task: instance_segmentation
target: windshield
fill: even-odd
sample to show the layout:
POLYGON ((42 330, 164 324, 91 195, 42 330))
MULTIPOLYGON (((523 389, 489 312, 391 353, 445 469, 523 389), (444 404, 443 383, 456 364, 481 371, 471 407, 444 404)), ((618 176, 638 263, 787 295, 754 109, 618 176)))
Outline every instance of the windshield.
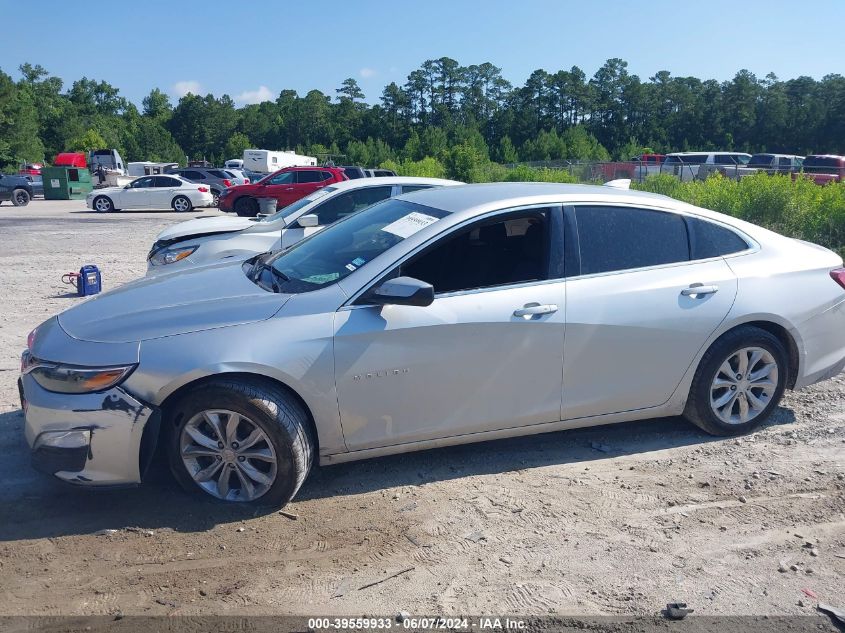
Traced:
POLYGON ((281 209, 274 214, 261 218, 259 222, 271 222, 286 218, 318 199, 326 195, 331 192, 337 189, 334 187, 325 187, 315 191, 307 196, 281 209))
POLYGON ((429 225, 446 216, 448 212, 395 199, 388 199, 347 217, 278 254, 267 262, 272 268, 271 274, 275 276, 275 287, 278 292, 297 293, 312 291, 339 281, 387 250, 429 225))

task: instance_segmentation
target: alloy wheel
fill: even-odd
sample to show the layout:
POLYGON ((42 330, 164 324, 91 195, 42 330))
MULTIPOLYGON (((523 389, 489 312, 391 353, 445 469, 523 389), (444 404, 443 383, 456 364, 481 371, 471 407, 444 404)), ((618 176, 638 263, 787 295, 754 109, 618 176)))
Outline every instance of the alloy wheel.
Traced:
POLYGON ((94 205, 97 211, 102 212, 108 212, 111 208, 111 204, 108 199, 100 197, 95 201, 94 205))
POLYGON ((723 422, 731 425, 744 424, 753 420, 763 412, 769 404, 777 391, 779 372, 778 364, 770 352, 760 347, 746 347, 735 352, 724 361, 716 372, 710 388, 710 404, 712 412, 723 422))
POLYGON ((175 200, 173 204, 174 208, 177 212, 186 212, 189 208, 189 204, 186 198, 179 197, 175 200))
POLYGON ((247 502, 257 499, 266 493, 276 480, 277 472, 276 452, 267 434, 255 423, 246 416, 233 411, 216 409, 203 411, 193 416, 183 427, 180 440, 180 454, 187 471, 197 485, 213 497, 226 501, 247 502))

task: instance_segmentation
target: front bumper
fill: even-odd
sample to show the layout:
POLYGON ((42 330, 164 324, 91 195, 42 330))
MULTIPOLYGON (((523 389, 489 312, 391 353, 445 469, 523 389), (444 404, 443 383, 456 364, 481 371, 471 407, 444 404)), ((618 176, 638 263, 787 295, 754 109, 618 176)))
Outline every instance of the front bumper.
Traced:
POLYGON ((233 212, 233 206, 234 196, 231 194, 220 194, 218 201, 218 210, 225 212, 233 212))
POLYGON ((18 381, 25 418, 25 435, 30 448, 33 467, 70 483, 94 486, 123 485, 140 483, 143 468, 151 451, 150 443, 157 437, 160 410, 138 400, 119 387, 96 393, 82 394, 61 394, 45 390, 29 375, 25 375, 18 381))

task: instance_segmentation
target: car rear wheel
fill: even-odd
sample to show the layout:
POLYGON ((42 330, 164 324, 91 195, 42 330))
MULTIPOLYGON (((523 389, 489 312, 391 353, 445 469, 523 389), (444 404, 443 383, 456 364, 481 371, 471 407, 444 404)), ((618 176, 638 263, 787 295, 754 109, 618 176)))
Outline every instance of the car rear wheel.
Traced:
POLYGON ((219 200, 220 192, 218 191, 214 191, 213 189, 212 194, 213 198, 212 205, 210 206, 215 207, 215 208, 219 206, 219 200))
POLYGON ((704 355, 694 378, 684 415, 703 430, 714 435, 738 435, 752 430, 767 420, 781 399, 785 387, 788 369, 788 357, 783 345, 775 336, 764 330, 751 326, 744 326, 729 332, 717 340, 704 355))
POLYGON ((26 206, 29 204, 31 197, 28 191, 24 189, 15 189, 12 193, 11 199, 13 206, 26 206))
POLYGON ((177 406, 174 412, 169 454, 171 468, 178 482, 189 491, 200 492, 207 498, 222 502, 234 502, 266 506, 283 506, 295 495, 309 472, 314 459, 315 445, 308 415, 300 403, 283 388, 270 382, 220 379, 200 386, 188 394, 177 406))
POLYGON ((193 206, 190 200, 185 196, 178 196, 173 199, 172 203, 172 207, 175 211, 180 212, 189 212, 192 210, 193 206))
POLYGON ((95 211, 102 213, 110 212, 114 210, 114 205, 110 198, 103 196, 98 196, 94 201, 92 205, 95 211))
POLYGON ((234 209, 237 215, 243 217, 253 217, 257 216, 258 210, 258 204, 255 199, 248 197, 242 197, 234 202, 234 209))

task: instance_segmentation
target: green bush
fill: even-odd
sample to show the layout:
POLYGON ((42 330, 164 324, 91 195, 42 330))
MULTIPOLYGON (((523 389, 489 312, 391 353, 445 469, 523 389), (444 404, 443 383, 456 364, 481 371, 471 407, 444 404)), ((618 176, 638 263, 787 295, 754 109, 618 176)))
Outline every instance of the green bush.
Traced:
POLYGON ((446 169, 442 163, 436 159, 428 156, 417 161, 409 160, 405 160, 398 162, 391 160, 383 161, 380 165, 381 168, 390 169, 394 171, 400 176, 443 178, 446 176, 446 169))

